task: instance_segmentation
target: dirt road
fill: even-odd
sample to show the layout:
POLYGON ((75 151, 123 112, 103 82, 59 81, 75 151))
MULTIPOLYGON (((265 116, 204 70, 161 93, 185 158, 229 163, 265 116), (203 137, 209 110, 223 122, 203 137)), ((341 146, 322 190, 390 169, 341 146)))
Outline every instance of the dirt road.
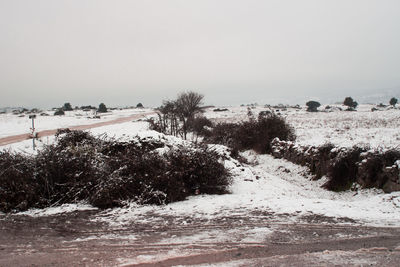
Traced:
MULTIPOLYGON (((155 112, 145 112, 147 113, 135 114, 130 116, 119 118, 113 120, 105 121, 91 124, 72 126, 67 127, 72 130, 85 130, 93 128, 116 124, 127 122, 145 117, 146 116, 155 114, 155 112)), ((0 138, 0 146, 2 146, 14 143, 23 141, 31 138, 31 134, 19 134, 21 135, 7 136, 9 137, 0 138)), ((57 129, 54 129, 50 130, 44 130, 37 133, 39 137, 43 137, 53 135, 56 133, 57 129)))
POLYGON ((160 217, 155 222, 152 214, 148 214, 150 223, 138 222, 112 227, 108 224, 99 222, 98 218, 102 216, 99 211, 81 211, 66 214, 35 218, 21 215, 0 215, 0 266, 188 266, 197 264, 219 266, 275 266, 354 266, 367 265, 396 266, 400 258, 400 228, 370 227, 346 224, 347 220, 337 221, 319 216, 304 218, 297 223, 287 223, 288 217, 266 213, 230 216, 211 220, 176 217, 160 217), (249 233, 257 231, 257 235, 249 239, 249 233))

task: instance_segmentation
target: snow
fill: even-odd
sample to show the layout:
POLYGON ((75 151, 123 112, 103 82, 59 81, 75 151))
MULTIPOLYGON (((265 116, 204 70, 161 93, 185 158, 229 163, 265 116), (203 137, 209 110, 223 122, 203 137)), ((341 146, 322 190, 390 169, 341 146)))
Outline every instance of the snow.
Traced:
MULTIPOLYGON (((288 109, 276 108, 273 109, 275 113, 279 113, 286 118, 287 122, 294 127, 297 137, 296 143, 303 145, 321 145, 327 143, 331 143, 343 147, 351 147, 355 145, 368 146, 375 149, 384 148, 399 148, 400 144, 400 109, 391 109, 380 111, 370 112, 374 105, 369 105, 365 104, 359 106, 356 111, 351 112, 347 111, 342 111, 324 112, 322 107, 320 112, 307 112, 304 107, 300 110, 295 108, 286 108, 288 109)), ((213 112, 213 109, 207 109, 204 115, 212 120, 216 122, 224 122, 239 121, 248 119, 247 113, 249 107, 226 107, 229 111, 219 112, 213 112)), ((256 117, 260 111, 271 110, 261 106, 257 106, 250 109, 256 117)), ((343 109, 343 106, 337 106, 343 109)))
POLYGON ((199 244, 203 243, 224 242, 258 243, 265 240, 269 234, 273 233, 272 229, 265 227, 259 227, 255 228, 245 228, 225 230, 223 234, 222 234, 220 229, 203 231, 190 236, 175 236, 163 239, 159 242, 160 244, 193 243, 199 244))
POLYGON ((132 258, 118 258, 117 261, 118 261, 120 266, 130 266, 135 264, 141 264, 152 263, 161 261, 176 257, 191 256, 196 255, 191 251, 183 251, 179 249, 170 249, 166 252, 160 252, 154 255, 140 255, 136 257, 132 258))
MULTIPOLYGON (((247 227, 243 228, 238 228, 222 231, 219 229, 196 232, 196 233, 189 236, 180 236, 174 235, 170 237, 162 239, 159 241, 153 244, 153 246, 159 246, 160 250, 155 254, 139 255, 132 258, 121 258, 118 260, 120 264, 125 265, 152 263, 168 259, 181 257, 198 255, 195 249, 190 248, 190 244, 196 244, 196 247, 204 246, 205 250, 209 244, 222 243, 238 242, 243 245, 249 246, 258 244, 265 241, 273 232, 270 228, 264 227, 258 227, 254 228, 247 227), (177 247, 180 249, 171 249, 171 247, 177 247)), ((210 253, 217 252, 223 248, 209 248, 207 249, 210 253)))
MULTIPOLYGON (((64 116, 53 116, 53 111, 45 111, 50 116, 45 116, 37 115, 34 121, 36 132, 61 128, 65 128, 80 125, 85 125, 108 121, 137 114, 145 113, 151 111, 150 109, 126 109, 120 110, 113 110, 106 113, 101 113, 97 114, 100 118, 93 119, 94 111, 83 111, 79 110, 73 111, 66 111, 64 116)), ((27 114, 22 117, 10 113, 0 114, 0 138, 14 135, 31 133, 32 121, 27 114)))
MULTIPOLYGON (((242 154, 251 164, 243 165, 231 158, 223 162, 233 175, 233 182, 230 188, 231 194, 221 195, 199 195, 190 197, 184 201, 162 206, 139 206, 131 202, 127 207, 100 211, 95 220, 106 222, 112 227, 116 227, 134 222, 148 223, 159 220, 158 216, 174 216, 178 218, 211 219, 235 216, 245 216, 253 212, 268 212, 280 215, 289 214, 288 221, 298 222, 311 215, 320 215, 337 219, 338 223, 348 223, 352 219, 357 224, 376 226, 400 226, 400 192, 387 194, 375 189, 359 189, 338 193, 325 190, 320 187, 325 181, 325 177, 317 181, 312 181, 306 168, 291 163, 268 155, 258 155, 251 151, 247 151, 242 154), (341 218, 350 219, 343 222, 341 218)), ((298 137, 296 145, 317 145, 331 142, 343 147, 366 144, 374 148, 398 148, 400 139, 400 110, 394 109, 374 112, 370 112, 371 106, 362 104, 356 112, 339 111, 311 113, 296 109, 279 110, 294 127, 298 137)), ((95 135, 107 134, 107 136, 125 140, 138 136, 142 138, 165 139, 172 146, 188 143, 178 138, 147 130, 147 122, 135 121, 94 128, 89 131, 95 135)), ((206 111, 205 115, 217 122, 238 120, 247 118, 247 107, 229 107, 227 112, 213 112, 212 109, 206 111)), ((25 118, 8 120, 9 114, 1 114, 0 125, 2 136, 19 133, 23 123, 30 125, 25 118), (7 129, 15 126, 15 130, 7 129)), ((89 206, 73 204, 41 210, 31 210, 22 214, 33 216, 46 216, 59 213, 93 208, 89 206)), ((86 124, 89 119, 65 116, 62 122, 52 117, 46 117, 38 123, 48 128, 66 127, 71 124, 76 125, 79 120, 86 124)), ((28 151, 31 146, 31 139, 6 147, 18 151, 28 151)), ((199 233, 198 239, 207 240, 212 233, 199 233)), ((213 144, 212 148, 222 153, 227 149, 222 146, 213 144)), ((257 228, 253 234, 247 233, 251 240, 257 240, 257 228)), ((260 111, 268 109, 263 107, 257 107, 252 110, 255 115, 260 111)), ((122 111, 111 116, 125 115, 130 111, 122 111)), ((263 232, 261 238, 268 234, 268 229, 258 229, 263 232)), ((164 154, 169 148, 165 148, 157 151, 164 154)), ((41 141, 51 143, 54 139, 50 138, 41 141)), ((171 239, 164 242, 174 242, 171 239)))
MULTIPOLYGON (((100 119, 93 119, 88 117, 93 111, 84 112, 82 111, 67 111, 65 116, 37 116, 35 123, 36 132, 55 129, 64 128, 81 125, 88 125, 101 122, 105 122, 138 114, 146 114, 154 110, 149 109, 126 109, 122 110, 114 110, 110 112, 102 114, 100 119)), ((122 138, 126 137, 127 139, 148 128, 148 123, 139 118, 139 120, 93 128, 88 131, 92 132, 96 137, 106 133, 109 137, 122 138)), ((31 121, 27 116, 21 118, 21 117, 9 113, 5 114, 0 114, 0 138, 3 137, 27 133, 30 133, 31 121)), ((7 145, 0 146, 0 150, 7 150, 30 154, 34 153, 32 140, 24 140, 24 141, 7 145)), ((41 149, 44 145, 48 145, 53 143, 55 139, 54 136, 45 136, 37 139, 35 143, 37 149, 41 149)), ((151 117, 150 115, 145 117, 151 117)))
POLYGON ((138 206, 133 204, 127 208, 114 209, 105 211, 98 219, 107 222, 112 226, 118 226, 135 221, 150 222, 147 214, 159 215, 160 217, 168 215, 179 217, 185 217, 189 216, 194 219, 211 219, 227 217, 235 215, 241 215, 245 216, 253 211, 266 211, 278 214, 292 214, 291 220, 294 222, 304 216, 316 214, 336 218, 348 218, 356 221, 361 224, 375 226, 400 226, 400 192, 385 194, 380 190, 372 189, 360 189, 356 192, 351 191, 338 193, 319 188, 325 180, 313 181, 304 177, 306 169, 283 160, 279 160, 267 155, 256 155, 252 152, 247 152, 247 158, 258 161, 258 164, 254 166, 236 167, 237 162, 227 160, 226 165, 235 176, 231 189, 231 194, 217 196, 213 195, 206 195, 194 196, 185 201, 173 203, 166 206, 138 206))
POLYGON ((31 209, 27 211, 17 213, 20 215, 27 215, 33 217, 49 216, 54 215, 65 213, 67 213, 77 211, 81 211, 98 210, 98 209, 88 204, 82 203, 78 203, 80 204, 64 204, 60 206, 52 207, 41 209, 31 209))

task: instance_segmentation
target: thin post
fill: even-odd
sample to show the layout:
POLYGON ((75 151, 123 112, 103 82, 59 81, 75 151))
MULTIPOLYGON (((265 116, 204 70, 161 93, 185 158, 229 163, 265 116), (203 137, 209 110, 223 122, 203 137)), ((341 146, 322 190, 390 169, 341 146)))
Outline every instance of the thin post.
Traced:
POLYGON ((31 130, 32 134, 33 145, 33 149, 34 151, 36 147, 35 142, 35 131, 34 120, 36 117, 36 115, 30 115, 29 118, 32 119, 32 126, 31 130))

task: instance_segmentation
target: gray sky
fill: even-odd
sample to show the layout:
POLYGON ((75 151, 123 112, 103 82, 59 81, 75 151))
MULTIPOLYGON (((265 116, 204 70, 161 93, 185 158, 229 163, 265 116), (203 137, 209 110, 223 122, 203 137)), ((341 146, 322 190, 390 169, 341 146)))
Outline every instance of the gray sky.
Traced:
POLYGON ((339 101, 347 95, 360 96, 388 91, 400 97, 400 0, 301 0, 254 1, 250 0, 158 0, 129 1, 77 0, 0 0, 0 106, 35 106, 44 107, 61 106, 65 101, 75 105, 107 103, 105 105, 136 105, 139 101, 146 105, 158 106, 164 98, 174 98, 180 91, 191 90, 203 93, 207 104, 225 105, 257 102, 261 104, 277 102, 291 103, 312 99, 323 101, 339 101))

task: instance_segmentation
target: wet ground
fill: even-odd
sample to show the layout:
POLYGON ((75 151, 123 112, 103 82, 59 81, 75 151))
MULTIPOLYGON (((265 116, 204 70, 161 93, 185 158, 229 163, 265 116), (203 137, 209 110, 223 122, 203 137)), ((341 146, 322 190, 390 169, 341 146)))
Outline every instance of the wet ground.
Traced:
MULTIPOLYGON (((200 220, 187 217, 177 217, 167 216, 151 219, 149 223, 140 222, 117 226, 111 226, 96 219, 102 216, 99 211, 77 211, 53 216, 32 217, 24 215, 0 215, 0 266, 175 266, 179 265, 248 266, 335 266, 339 265, 362 266, 369 265, 396 266, 400 259, 400 228, 372 227, 357 225, 357 222, 344 218, 336 219, 315 215, 309 215, 298 219, 298 223, 289 222, 290 214, 278 215, 266 212, 259 212, 200 220)), ((150 212, 147 216, 153 216, 150 212)))

